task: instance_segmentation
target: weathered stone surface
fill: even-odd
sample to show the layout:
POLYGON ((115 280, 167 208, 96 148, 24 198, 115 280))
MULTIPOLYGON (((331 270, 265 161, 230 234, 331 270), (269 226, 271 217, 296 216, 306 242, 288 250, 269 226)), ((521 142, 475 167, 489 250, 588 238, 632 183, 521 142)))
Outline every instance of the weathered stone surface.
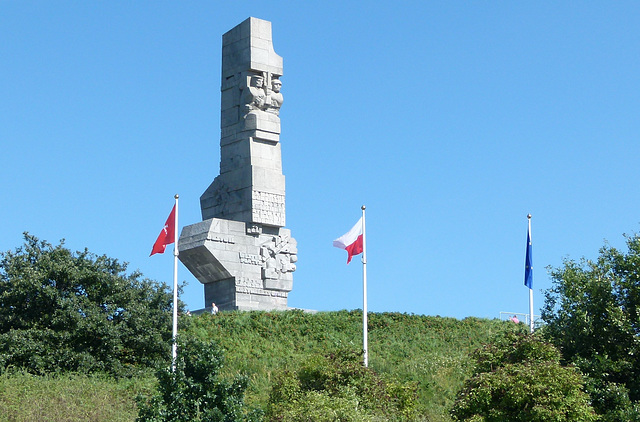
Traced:
POLYGON ((205 304, 215 302, 220 309, 281 309, 286 308, 287 293, 292 290, 293 278, 292 273, 296 270, 297 246, 288 229, 268 227, 251 226, 247 235, 247 223, 214 218, 185 227, 182 231, 179 242, 179 257, 182 262, 201 283, 205 284, 205 304))
POLYGON ((223 35, 222 59, 221 106, 220 173, 200 198, 203 222, 184 227, 179 240, 179 258, 205 287, 205 303, 207 307, 214 301, 220 309, 287 309, 287 294, 292 288, 297 258, 297 243, 285 227, 285 178, 282 172, 279 112, 284 100, 280 90, 283 67, 282 58, 274 52, 271 36, 271 22, 250 18, 223 35))
POLYGON ((274 52, 271 37, 271 22, 249 18, 223 36, 223 54, 221 95, 221 150, 220 173, 201 197, 201 208, 203 221, 210 218, 222 218, 281 227, 285 226, 284 196, 285 192, 279 140, 280 130, 279 110, 283 102, 283 96, 281 92, 282 58, 274 52), (266 194, 276 195, 265 199, 266 194))

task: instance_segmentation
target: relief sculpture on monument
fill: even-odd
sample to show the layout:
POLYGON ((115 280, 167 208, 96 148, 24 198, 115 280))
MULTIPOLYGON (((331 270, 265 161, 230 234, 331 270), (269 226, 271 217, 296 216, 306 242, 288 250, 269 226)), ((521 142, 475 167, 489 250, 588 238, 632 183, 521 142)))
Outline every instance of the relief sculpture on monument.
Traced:
POLYGON ((238 88, 241 90, 242 107, 239 107, 242 118, 245 122, 245 129, 262 129, 279 134, 279 114, 283 101, 283 96, 281 92, 282 83, 280 79, 280 75, 275 75, 268 72, 257 73, 251 72, 244 79, 248 82, 238 88))
POLYGON ((253 75, 248 77, 250 83, 245 87, 239 87, 244 91, 242 96, 244 104, 244 116, 252 112, 261 111, 266 108, 266 94, 264 86, 264 79, 262 75, 253 75))
POLYGON ((295 272, 296 267, 295 262, 297 262, 297 250, 296 245, 290 243, 288 236, 274 236, 268 241, 262 244, 260 251, 261 256, 264 263, 262 267, 262 279, 281 279, 285 273, 295 272))
POLYGON ((265 77, 261 74, 253 74, 248 76, 248 82, 246 86, 241 86, 243 103, 243 119, 250 113, 265 111, 272 114, 278 115, 283 102, 283 96, 281 92, 282 83, 278 76, 267 74, 267 78, 270 79, 270 84, 265 83, 265 77))
POLYGON ((283 102, 283 97, 280 91, 282 86, 282 82, 277 78, 273 78, 271 84, 271 91, 268 96, 268 106, 266 111, 276 115, 278 115, 283 102))

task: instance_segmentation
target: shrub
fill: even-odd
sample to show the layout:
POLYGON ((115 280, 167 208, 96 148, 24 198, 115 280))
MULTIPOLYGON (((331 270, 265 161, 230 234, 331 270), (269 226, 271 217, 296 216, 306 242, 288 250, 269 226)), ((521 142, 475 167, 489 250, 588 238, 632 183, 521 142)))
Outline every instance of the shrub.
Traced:
POLYGON ((194 338, 179 342, 175 371, 169 368, 158 371, 158 392, 149 400, 139 396, 138 403, 140 409, 137 422, 257 422, 262 421, 262 412, 258 410, 247 410, 244 404, 244 395, 248 382, 246 377, 238 376, 231 380, 220 379, 219 373, 224 361, 223 352, 213 342, 204 342, 194 338))
POLYGON ((278 373, 274 382, 274 386, 270 395, 267 415, 271 421, 347 421, 351 422, 379 420, 390 421, 409 421, 415 419, 415 408, 416 386, 412 384, 404 384, 384 378, 362 365, 362 353, 342 349, 322 355, 313 355, 294 372, 285 370, 278 373))
POLYGON ((489 422, 507 421, 514 422, 539 422, 566 421, 587 422, 596 420, 595 414, 589 403, 587 394, 582 390, 583 384, 582 376, 576 368, 560 366, 560 354, 553 346, 529 335, 510 334, 507 338, 480 349, 473 355, 476 362, 476 371, 458 395, 451 412, 453 419, 458 421, 489 422))

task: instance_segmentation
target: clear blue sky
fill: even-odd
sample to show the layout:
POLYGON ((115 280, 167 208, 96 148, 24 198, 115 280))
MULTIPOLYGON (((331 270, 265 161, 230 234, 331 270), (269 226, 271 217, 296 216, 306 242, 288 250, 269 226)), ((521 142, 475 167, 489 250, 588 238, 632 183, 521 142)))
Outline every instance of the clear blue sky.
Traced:
MULTIPOLYGON (((545 266, 559 266, 564 258, 596 257, 605 240, 624 248, 623 233, 639 232, 640 82, 640 2, 608 2, 410 1, 369 3, 342 1, 257 2, 251 1, 0 1, 0 251, 21 246, 23 230, 56 244, 64 237, 68 247, 118 258, 152 279, 172 283, 172 253, 149 257, 149 252, 173 204, 173 194, 180 194, 180 227, 200 221, 199 197, 219 171, 221 35, 251 15, 272 22, 275 51, 284 58, 282 125, 281 141, 287 192, 287 225, 299 244, 299 259, 289 306, 320 310, 362 308, 361 266, 357 258, 347 267, 346 252, 332 247, 332 240, 346 232, 358 220, 362 203, 367 205, 369 309, 457 317, 498 317, 500 311, 528 312, 528 290, 523 284, 527 213, 533 214, 535 312, 544 301, 542 291, 552 285, 545 266)), ((189 283, 182 298, 192 310, 204 307, 203 287, 181 264, 178 278, 189 283)))

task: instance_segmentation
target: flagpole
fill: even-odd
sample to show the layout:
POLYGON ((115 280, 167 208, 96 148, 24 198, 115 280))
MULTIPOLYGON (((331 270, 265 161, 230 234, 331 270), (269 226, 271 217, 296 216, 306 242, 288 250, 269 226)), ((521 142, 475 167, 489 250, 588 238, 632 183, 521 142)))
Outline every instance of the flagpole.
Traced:
MULTIPOLYGON (((533 296, 533 292, 532 285, 529 289, 529 310, 530 318, 529 316, 530 328, 530 333, 534 333, 534 313, 533 296)), ((531 214, 528 214, 527 219, 528 217, 528 231, 529 239, 530 245, 532 241, 531 238, 531 214)))
POLYGON ((363 339, 364 361, 364 366, 368 368, 368 321, 367 298, 367 277, 366 266, 367 262, 366 255, 366 235, 365 212, 365 205, 362 205, 362 222, 363 244, 363 253, 362 257, 363 269, 363 339))
POLYGON ((178 317, 178 283, 177 281, 178 277, 177 273, 178 265, 178 253, 179 255, 178 246, 178 202, 179 194, 174 195, 175 201, 174 240, 174 260, 173 283, 173 320, 172 343, 172 371, 175 372, 177 356, 177 339, 178 317))

